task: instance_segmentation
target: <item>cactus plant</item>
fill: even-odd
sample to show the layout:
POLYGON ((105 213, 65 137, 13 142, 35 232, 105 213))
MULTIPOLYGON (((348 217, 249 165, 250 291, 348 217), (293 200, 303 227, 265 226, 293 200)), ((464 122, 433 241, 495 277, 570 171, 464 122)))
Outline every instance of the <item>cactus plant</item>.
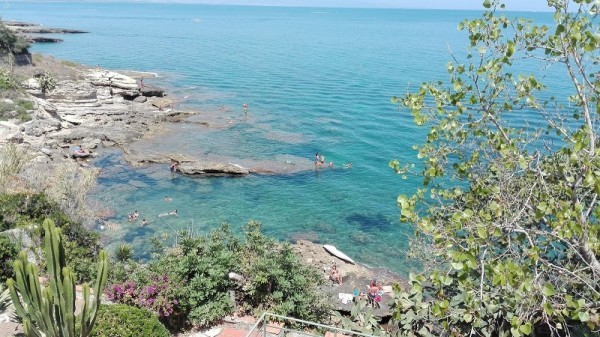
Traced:
POLYGON ((41 287, 36 266, 28 262, 25 252, 21 252, 18 258, 14 263, 15 276, 16 280, 10 279, 7 282, 17 315, 22 319, 25 334, 29 337, 87 337, 91 332, 95 322, 100 302, 100 296, 107 279, 108 257, 103 250, 99 255, 100 259, 93 297, 90 302, 90 288, 88 284, 83 284, 83 298, 84 302, 82 311, 76 318, 75 311, 75 276, 71 269, 66 266, 64 249, 61 240, 60 229, 56 228, 53 221, 46 219, 43 224, 45 235, 45 251, 49 282, 47 286, 41 287), (76 327, 75 321, 82 322, 76 327))

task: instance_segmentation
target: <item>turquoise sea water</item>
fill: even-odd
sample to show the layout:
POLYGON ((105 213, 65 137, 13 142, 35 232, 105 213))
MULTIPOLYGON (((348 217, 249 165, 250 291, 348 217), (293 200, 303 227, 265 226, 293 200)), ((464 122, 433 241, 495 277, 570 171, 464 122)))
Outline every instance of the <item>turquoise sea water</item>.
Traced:
MULTIPOLYGON (((171 177, 166 166, 128 167, 116 151, 98 160, 105 167, 94 197, 114 209, 116 214, 112 221, 121 225, 118 231, 105 231, 107 242, 131 242, 140 256, 148 252, 150 236, 188 228, 202 233, 226 221, 237 231, 250 219, 262 221, 266 233, 282 239, 310 238, 319 242, 333 244, 357 260, 372 266, 385 267, 404 274, 412 268, 405 258, 411 229, 398 221, 397 194, 414 192, 421 182, 415 178, 403 180, 388 167, 389 160, 416 161, 412 145, 423 142, 425 130, 417 129, 407 112, 399 111, 389 100, 426 81, 447 78, 445 66, 450 57, 449 50, 463 55, 467 40, 456 28, 459 21, 479 14, 471 11, 290 8, 159 4, 27 2, 10 1, 0 11, 2 19, 38 22, 47 26, 87 30, 89 34, 63 35, 64 43, 35 45, 32 51, 109 69, 131 69, 154 72, 162 76, 155 82, 181 98, 183 106, 211 111, 224 108, 233 119, 241 116, 244 101, 250 105, 248 118, 229 129, 206 134, 189 125, 181 126, 158 145, 177 151, 238 158, 265 159, 288 155, 312 160, 316 151, 322 153, 338 167, 281 176, 252 175, 244 178, 199 178, 171 177), (127 214, 137 209, 151 224, 144 227, 126 221, 127 214), (180 217, 156 217, 177 208, 180 217), (341 169, 343 162, 353 162, 353 169, 341 169), (165 194, 174 201, 164 202, 165 194)), ((527 13, 546 21, 547 15, 527 13)))

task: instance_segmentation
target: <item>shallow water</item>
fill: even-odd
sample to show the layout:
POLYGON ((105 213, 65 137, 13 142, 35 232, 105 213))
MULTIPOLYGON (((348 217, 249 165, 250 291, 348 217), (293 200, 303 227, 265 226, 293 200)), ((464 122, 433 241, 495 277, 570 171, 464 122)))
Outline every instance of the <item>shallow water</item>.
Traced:
MULTIPOLYGON (((318 151, 335 164, 335 169, 310 170, 281 176, 253 175, 242 178, 189 178, 171 175, 166 164, 133 168, 125 164, 117 150, 97 161, 104 169, 93 197, 114 208, 116 215, 110 221, 119 224, 120 230, 103 232, 113 244, 124 241, 133 244, 137 256, 147 256, 150 236, 189 228, 202 233, 226 221, 237 229, 251 219, 262 221, 266 233, 284 239, 306 238, 335 245, 357 261, 407 274, 412 267, 405 258, 411 229, 398 221, 397 194, 414 192, 421 182, 417 178, 401 179, 388 166, 389 160, 416 161, 412 145, 423 142, 426 130, 416 129, 408 113, 389 103, 391 98, 424 81, 447 78, 445 64, 450 58, 448 49, 462 54, 466 41, 464 34, 456 30, 457 23, 466 17, 474 17, 478 12, 462 11, 284 8, 157 4, 11 2, 1 13, 3 18, 39 22, 49 26, 87 30, 89 34, 62 36, 65 42, 60 44, 35 45, 32 50, 91 65, 98 65, 110 69, 133 69, 159 73, 161 78, 154 81, 182 100, 182 106, 221 114, 235 125, 208 132, 193 124, 181 124, 158 141, 137 143, 130 146, 186 153, 199 157, 294 162, 310 162, 318 151), (150 223, 145 227, 127 221, 127 214, 136 210, 150 223), (178 209, 179 216, 157 217, 161 213, 178 209), (247 117, 241 107, 246 101, 250 106, 247 117), (353 162, 353 169, 342 169, 344 162, 353 162)), ((546 14, 534 14, 539 19, 548 19, 546 14)))

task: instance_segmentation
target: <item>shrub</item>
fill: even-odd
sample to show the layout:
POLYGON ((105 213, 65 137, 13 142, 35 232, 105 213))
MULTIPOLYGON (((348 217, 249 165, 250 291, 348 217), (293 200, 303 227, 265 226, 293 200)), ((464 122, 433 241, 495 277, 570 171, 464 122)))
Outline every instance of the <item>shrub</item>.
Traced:
POLYGON ((228 278, 228 273, 235 270, 239 262, 236 255, 240 246, 239 241, 230 231, 227 225, 222 225, 220 229, 213 230, 209 235, 197 236, 186 233, 179 233, 179 245, 176 250, 166 250, 149 264, 149 268, 158 274, 172 275, 176 278, 186 280, 183 293, 186 297, 184 302, 189 308, 188 321, 196 325, 205 326, 212 324, 233 311, 233 305, 228 292, 235 285, 228 278))
POLYGON ((128 260, 123 262, 113 261, 111 265, 111 269, 109 272, 109 284, 114 284, 123 283, 129 280, 137 280, 140 273, 147 273, 147 269, 136 261, 132 260, 128 260))
POLYGON ((252 222, 247 225, 244 242, 233 235, 226 224, 204 236, 196 236, 181 232, 178 239, 179 245, 174 249, 165 249, 147 266, 156 273, 170 275, 187 282, 183 284, 178 283, 173 285, 182 289, 181 305, 189 308, 188 319, 191 323, 204 326, 212 324, 233 311, 234 307, 229 291, 235 289, 240 311, 268 310, 302 319, 319 321, 329 312, 324 300, 316 288, 323 280, 316 270, 302 264, 288 245, 281 245, 276 241, 263 235, 260 231, 260 223, 252 222), (243 275, 245 279, 241 284, 231 281, 227 275, 232 271, 243 275))
POLYGON ((116 302, 148 309, 154 313, 162 320, 168 324, 172 322, 182 315, 183 308, 180 304, 179 298, 182 296, 178 290, 181 283, 170 278, 165 274, 160 276, 152 276, 149 280, 138 282, 131 280, 125 282, 121 284, 114 284, 107 288, 105 292, 110 300, 116 302))
POLYGON ((152 313, 147 310, 121 304, 115 305, 102 305, 99 310, 95 327, 90 336, 91 337, 120 336, 118 337, 136 337, 140 336, 149 337, 169 337, 169 332, 152 313))
POLYGON ((82 293, 83 303, 79 314, 75 314, 76 291, 75 282, 75 275, 65 262, 65 254, 62 243, 63 238, 59 230, 50 219, 43 222, 44 232, 44 247, 48 278, 48 285, 42 286, 39 279, 37 266, 29 262, 24 251, 20 253, 17 259, 13 264, 15 279, 9 279, 7 283, 15 311, 23 325, 25 336, 67 336, 72 337, 79 336, 83 337, 88 336, 95 323, 100 302, 101 293, 107 279, 108 269, 108 258, 105 252, 99 253, 99 258, 96 281, 93 290, 94 295, 90 297, 90 288, 87 283, 83 285, 82 293), (79 320, 81 324, 80 328, 76 330, 74 323, 79 320))
POLYGON ((56 81, 52 74, 48 73, 44 73, 37 76, 37 80, 40 86, 40 88, 43 94, 45 94, 48 92, 53 90, 56 86, 56 81))
POLYGON ((131 259, 133 255, 133 249, 131 245, 127 244, 120 244, 119 246, 115 248, 114 253, 114 258, 119 262, 125 262, 131 259))
POLYGON ((317 290, 317 286, 323 284, 323 279, 317 270, 312 267, 304 265, 293 252, 289 244, 279 245, 277 241, 261 234, 261 223, 252 221, 245 226, 245 241, 242 249, 239 254, 239 270, 246 278, 238 297, 242 303, 242 307, 247 311, 255 311, 254 314, 264 311, 270 311, 280 315, 289 316, 312 321, 322 321, 330 312, 323 296, 317 290))
POLYGON ((20 53, 24 51, 29 47, 29 43, 22 37, 15 33, 1 22, 0 23, 0 55, 11 54, 15 54, 20 53))
MULTIPOLYGON (((57 227, 62 229, 67 262, 73 269, 77 277, 78 282, 90 281, 95 271, 94 262, 100 249, 98 234, 85 228, 82 224, 73 221, 63 212, 59 208, 57 204, 49 200, 43 192, 38 194, 8 194, 0 195, 0 231, 6 230, 18 227, 26 227, 32 224, 41 224, 45 218, 53 220, 57 227)), ((43 235, 40 225, 32 231, 32 237, 41 239, 43 235)))
POLYGON ((7 90, 15 88, 15 83, 9 71, 5 69, 0 68, 0 89, 5 90, 7 90))
POLYGON ((0 148, 0 193, 5 193, 9 190, 14 188, 19 185, 19 180, 18 175, 22 172, 26 165, 33 157, 32 155, 27 153, 27 151, 22 148, 18 147, 14 144, 9 143, 0 148))
POLYGON ((14 277, 14 273, 13 269, 12 264, 18 254, 18 248, 8 237, 0 235, 0 283, 4 283, 8 278, 14 277))

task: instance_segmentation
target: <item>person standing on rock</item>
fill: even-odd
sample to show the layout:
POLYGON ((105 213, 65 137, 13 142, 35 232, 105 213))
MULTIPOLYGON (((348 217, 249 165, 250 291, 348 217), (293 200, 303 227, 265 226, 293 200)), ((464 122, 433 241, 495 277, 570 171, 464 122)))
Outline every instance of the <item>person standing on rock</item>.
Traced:
POLYGON ((141 77, 140 82, 140 89, 143 89, 144 87, 144 79, 145 78, 141 77))

